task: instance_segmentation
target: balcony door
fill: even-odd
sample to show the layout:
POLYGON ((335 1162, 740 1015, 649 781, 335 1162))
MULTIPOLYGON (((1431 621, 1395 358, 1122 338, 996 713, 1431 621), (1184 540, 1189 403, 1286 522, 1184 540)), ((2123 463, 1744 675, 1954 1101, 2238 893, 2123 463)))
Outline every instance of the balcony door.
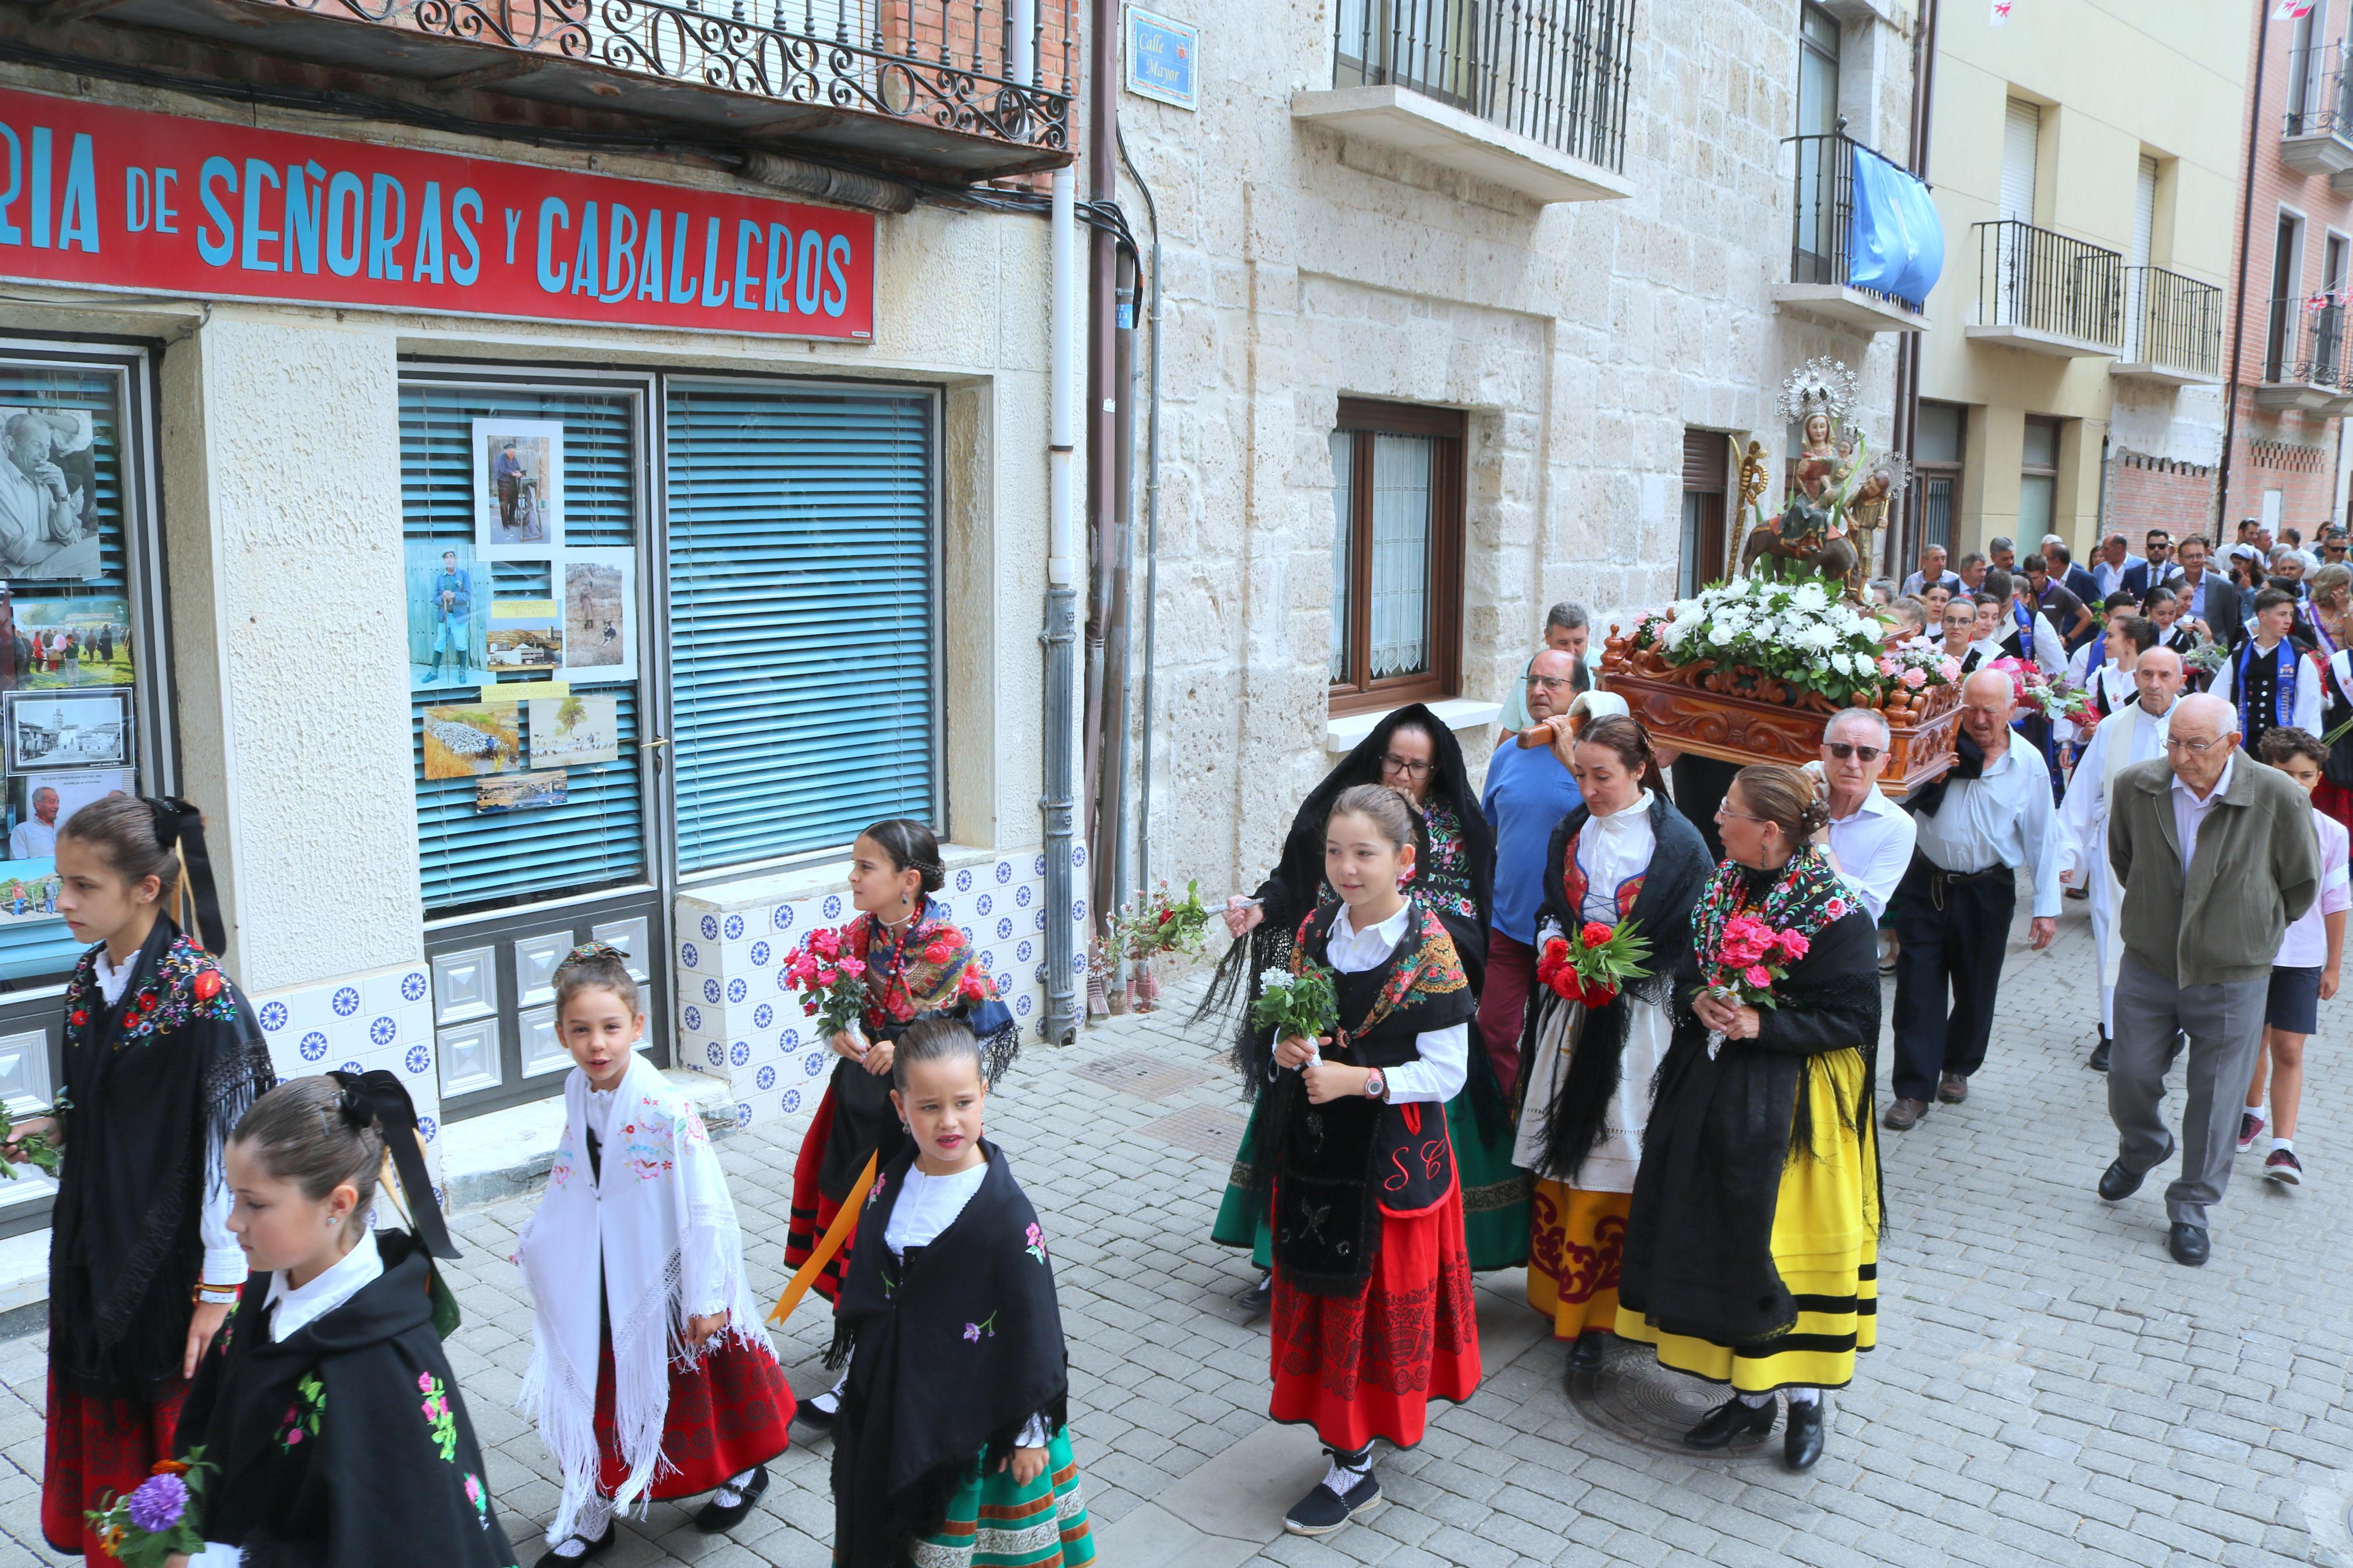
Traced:
POLYGON ((1997 261, 2000 293, 1998 321, 2006 323, 2025 320, 2039 292, 2034 274, 2037 252, 2027 226, 2035 223, 2041 107, 2014 98, 2007 102, 2002 144, 1999 195, 1999 214, 2003 222, 1997 261))
POLYGON ((2297 348, 2295 337, 2301 309, 2300 289, 2302 221, 2284 212, 2278 217, 2266 327, 2266 343, 2263 380, 2274 384, 2292 377, 2296 368, 2297 348))
POLYGON ((1800 8, 1797 97, 1797 205, 1796 280, 1844 283, 1844 269, 1838 264, 1843 249, 1838 231, 1842 203, 1839 198, 1848 178, 1845 149, 1834 139, 1841 122, 1839 115, 1841 30, 1837 19, 1810 0, 1800 8))
POLYGON ((1477 115, 1483 111, 1475 89, 1478 77, 1476 8, 1472 0, 1339 0, 1335 33, 1335 86, 1395 84, 1477 115))

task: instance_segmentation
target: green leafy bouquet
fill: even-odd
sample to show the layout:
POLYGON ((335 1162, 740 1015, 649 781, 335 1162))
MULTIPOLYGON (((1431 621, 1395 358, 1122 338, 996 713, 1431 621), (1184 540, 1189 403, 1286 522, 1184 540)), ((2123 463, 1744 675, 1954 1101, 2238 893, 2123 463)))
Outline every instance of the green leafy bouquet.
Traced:
POLYGON ((101 1508, 85 1511, 89 1527, 105 1555, 133 1568, 160 1568, 175 1553, 194 1554, 205 1547, 199 1511, 206 1475, 210 1467, 203 1462, 203 1447, 191 1448, 186 1461, 158 1461, 151 1475, 127 1495, 104 1494, 101 1508))
POLYGON ((1201 900, 1197 879, 1189 879, 1183 898, 1173 898, 1165 880, 1149 895, 1142 894, 1121 910, 1113 924, 1131 959, 1145 959, 1166 952, 1198 953, 1205 943, 1212 913, 1201 900))
MULTIPOLYGON (((58 1177, 63 1158, 62 1152, 54 1146, 46 1134, 36 1133, 17 1138, 13 1131, 17 1121, 10 1116, 4 1106, 0 1106, 0 1145, 14 1142, 27 1162, 52 1178, 58 1177)), ((61 1095, 48 1110, 37 1112, 27 1121, 47 1117, 61 1120, 64 1112, 69 1108, 69 1102, 61 1095)), ((9 1180, 17 1180, 18 1173, 14 1163, 0 1162, 0 1175, 9 1180)))
POLYGON ((1317 1040, 1337 1028, 1337 1003, 1333 973, 1323 966, 1309 961, 1299 973, 1271 967, 1261 972, 1261 994, 1250 1007, 1250 1021, 1257 1026, 1272 1029, 1277 1041, 1293 1037, 1317 1040))

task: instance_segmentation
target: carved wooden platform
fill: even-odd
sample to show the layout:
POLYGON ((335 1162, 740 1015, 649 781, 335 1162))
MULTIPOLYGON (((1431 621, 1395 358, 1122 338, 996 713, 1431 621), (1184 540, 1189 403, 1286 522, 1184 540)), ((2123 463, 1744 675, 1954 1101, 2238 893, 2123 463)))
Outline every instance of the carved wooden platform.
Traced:
MULTIPOLYGON (((1625 699, 1632 714, 1661 746, 1739 763, 1769 763, 1799 765, 1820 759, 1823 729, 1841 709, 1827 699, 1745 667, 1718 667, 1709 660, 1671 666, 1652 651, 1630 649, 1613 638, 1607 647, 1599 678, 1600 687, 1625 699)), ((1891 729, 1891 755, 1879 788, 1897 797, 1944 773, 1953 763, 1959 712, 1957 686, 1935 688, 1918 700, 1918 710, 1882 711, 1891 729)))

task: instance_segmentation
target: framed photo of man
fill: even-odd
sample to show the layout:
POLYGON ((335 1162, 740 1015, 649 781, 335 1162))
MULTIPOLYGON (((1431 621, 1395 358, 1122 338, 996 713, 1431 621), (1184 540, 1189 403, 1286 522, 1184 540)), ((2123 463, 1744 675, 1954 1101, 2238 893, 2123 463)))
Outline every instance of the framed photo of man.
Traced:
POLYGON ((563 427, 560 421, 483 416, 470 421, 475 478, 477 556, 483 561, 546 560, 559 552, 563 542, 563 427))
POLYGON ((97 524, 91 510, 97 486, 91 415, 88 409, 0 405, 0 578, 15 581, 87 580, 101 571, 97 524))
POLYGON ((488 573, 475 563, 473 541, 463 537, 406 540, 405 555, 407 637, 412 689, 480 685, 487 679, 488 573))

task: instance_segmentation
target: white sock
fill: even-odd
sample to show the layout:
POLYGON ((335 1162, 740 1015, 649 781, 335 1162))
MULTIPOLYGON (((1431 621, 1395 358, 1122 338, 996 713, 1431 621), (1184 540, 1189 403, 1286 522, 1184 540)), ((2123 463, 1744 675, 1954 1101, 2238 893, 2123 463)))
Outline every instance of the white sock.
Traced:
POLYGON ((1335 1458, 1322 1483, 1335 1495, 1343 1498, 1369 1475, 1371 1466, 1367 1456, 1367 1461, 1362 1468, 1351 1469, 1341 1465, 1335 1458))
POLYGON ((1773 1403, 1772 1394, 1757 1394, 1741 1392, 1737 1395, 1743 1405, 1751 1409, 1766 1408, 1773 1403))
POLYGON ((610 1499, 598 1495, 591 1497, 583 1506, 575 1520, 572 1534, 547 1554, 550 1558, 560 1561, 575 1560, 582 1556, 589 1544, 600 1540, 610 1522, 613 1506, 610 1499))
POLYGON ((734 1508, 743 1502, 744 1490, 749 1487, 759 1468, 755 1466, 728 1479, 715 1492, 713 1500, 721 1508, 734 1508))
POLYGON ((1818 1403, 1820 1396, 1820 1389, 1811 1386, 1792 1386, 1786 1391, 1788 1401, 1792 1405, 1809 1405, 1818 1403))
POLYGON ((2271 1142, 2272 1152, 2287 1152, 2293 1153, 2292 1139, 2274 1137, 2271 1142))
POLYGON ((823 1393, 812 1398, 809 1403, 813 1408, 828 1415, 837 1413, 848 1381, 849 1372, 845 1369, 834 1385, 823 1393))
POLYGON ((2244 1107, 2244 1111, 2246 1115, 2259 1119, 2263 1118, 2263 1109, 2261 1105, 2251 1105, 2244 1107))

